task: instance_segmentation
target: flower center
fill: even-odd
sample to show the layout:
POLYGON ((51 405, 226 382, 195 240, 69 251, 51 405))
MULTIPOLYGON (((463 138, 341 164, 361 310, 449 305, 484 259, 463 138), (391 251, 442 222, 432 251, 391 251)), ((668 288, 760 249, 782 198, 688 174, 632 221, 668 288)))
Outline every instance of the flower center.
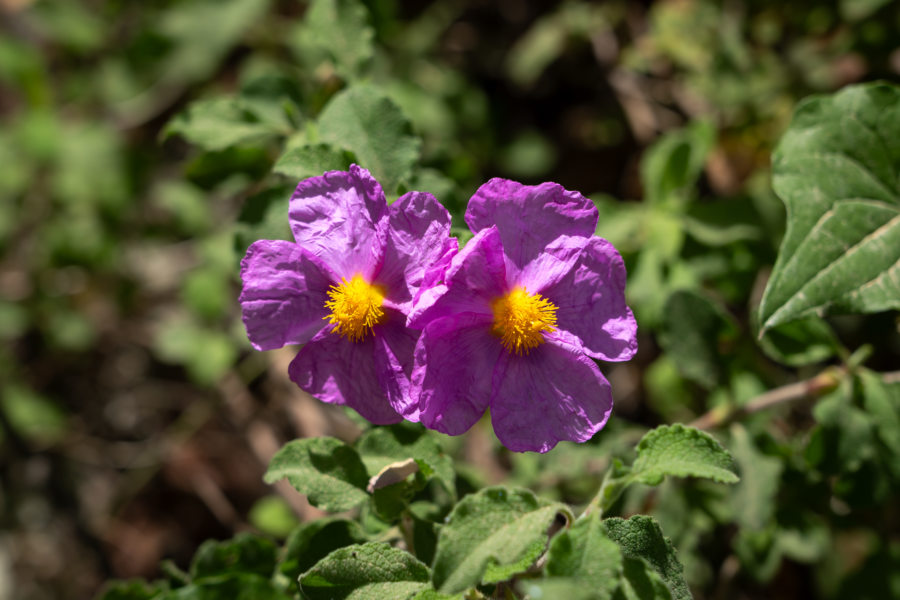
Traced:
POLYGON ((328 291, 329 300, 325 302, 325 307, 332 312, 323 319, 336 326, 335 331, 352 341, 357 342, 365 338, 371 329, 383 319, 384 313, 381 307, 384 300, 383 291, 379 286, 368 283, 357 273, 349 282, 343 277, 341 285, 332 285, 328 291))
POLYGON ((507 295, 497 299, 492 304, 494 317, 493 332, 500 337, 504 348, 516 354, 527 354, 533 348, 544 342, 543 332, 555 331, 557 306, 539 294, 529 294, 526 289, 517 287, 507 295))

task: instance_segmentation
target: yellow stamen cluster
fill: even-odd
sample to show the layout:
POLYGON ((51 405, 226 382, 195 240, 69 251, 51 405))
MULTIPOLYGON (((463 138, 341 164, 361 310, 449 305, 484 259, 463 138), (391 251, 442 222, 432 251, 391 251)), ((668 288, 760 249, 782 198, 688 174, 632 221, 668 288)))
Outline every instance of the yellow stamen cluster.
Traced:
POLYGON ((357 342, 363 340, 373 327, 383 319, 384 313, 382 306, 384 299, 383 291, 379 286, 368 283, 357 273, 349 282, 343 277, 341 285, 332 285, 328 292, 329 300, 325 302, 325 307, 332 312, 323 319, 336 326, 334 331, 352 341, 357 342))
POLYGON ((500 337, 503 345, 507 350, 516 354, 528 354, 530 350, 544 342, 543 332, 555 331, 557 306, 539 294, 530 295, 525 288, 516 288, 508 294, 494 301, 492 305, 494 317, 493 332, 500 337))

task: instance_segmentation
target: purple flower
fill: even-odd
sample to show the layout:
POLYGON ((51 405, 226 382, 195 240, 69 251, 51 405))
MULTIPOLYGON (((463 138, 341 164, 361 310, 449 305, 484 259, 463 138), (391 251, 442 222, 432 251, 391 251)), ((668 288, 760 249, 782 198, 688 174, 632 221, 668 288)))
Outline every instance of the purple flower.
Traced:
POLYGON ((623 260, 609 241, 593 236, 599 216, 591 200, 551 182, 532 187, 504 179, 492 179, 476 191, 467 208, 466 221, 475 234, 462 251, 452 257, 442 278, 430 277, 429 286, 421 288, 409 320, 411 327, 424 327, 415 351, 411 395, 419 401, 402 415, 451 436, 465 432, 490 408, 493 426, 500 441, 511 450, 547 452, 561 440, 586 441, 603 427, 612 409, 611 388, 592 358, 618 362, 632 357, 637 350, 636 323, 624 297, 626 275, 623 260))
POLYGON ((289 344, 305 344, 289 366, 289 377, 300 387, 325 402, 350 406, 374 424, 398 423, 410 406, 409 385, 414 350, 419 332, 406 328, 407 317, 428 266, 440 257, 454 254, 457 241, 449 237, 450 215, 429 193, 409 192, 388 207, 380 184, 364 169, 353 164, 348 172, 333 171, 300 182, 291 198, 288 215, 295 242, 262 239, 252 244, 241 264, 243 287, 240 299, 244 321, 251 344, 258 350, 270 350, 289 344))

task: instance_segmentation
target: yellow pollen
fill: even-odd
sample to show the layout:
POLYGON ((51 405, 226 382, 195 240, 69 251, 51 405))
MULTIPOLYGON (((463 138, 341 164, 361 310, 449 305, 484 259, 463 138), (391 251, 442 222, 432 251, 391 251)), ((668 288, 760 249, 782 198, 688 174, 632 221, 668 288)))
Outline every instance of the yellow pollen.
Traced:
POLYGON ((528 354, 530 350, 544 342, 543 332, 555 331, 557 306, 539 294, 530 295, 526 289, 517 287, 507 295, 495 300, 492 305, 494 317, 493 332, 500 337, 503 345, 507 350, 516 354, 528 354))
POLYGON ((357 273, 349 282, 343 277, 341 285, 332 285, 328 292, 329 300, 325 302, 325 307, 332 312, 323 319, 336 326, 334 331, 352 341, 357 342, 363 340, 372 328, 382 320, 384 316, 382 305, 384 300, 383 291, 379 286, 368 283, 357 273))

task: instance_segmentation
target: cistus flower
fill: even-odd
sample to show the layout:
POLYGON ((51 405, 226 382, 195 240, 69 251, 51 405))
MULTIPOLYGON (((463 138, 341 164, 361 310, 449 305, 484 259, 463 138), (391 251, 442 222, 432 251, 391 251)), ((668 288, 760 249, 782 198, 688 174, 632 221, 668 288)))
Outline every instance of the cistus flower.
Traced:
POLYGON ((301 388, 325 402, 349 406, 377 425, 399 422, 410 404, 409 382, 418 332, 406 328, 407 317, 428 266, 441 257, 455 253, 456 240, 449 237, 450 215, 429 193, 409 192, 388 207, 382 188, 368 171, 353 164, 348 172, 332 171, 300 182, 290 200, 288 217, 295 242, 259 239, 250 246, 241 264, 243 287, 240 299, 243 320, 252 345, 259 350, 270 350, 290 344, 305 344, 289 366, 289 377, 301 388))
POLYGON ((594 235, 599 214, 591 201, 552 182, 531 187, 503 179, 493 179, 479 188, 469 202, 465 218, 475 236, 450 261, 441 279, 436 277, 420 290, 408 323, 424 329, 416 347, 411 394, 418 402, 402 414, 407 418, 453 436, 468 430, 489 407, 494 430, 500 441, 510 450, 546 452, 562 440, 584 442, 605 425, 612 408, 611 388, 593 360, 624 361, 636 353, 636 322, 624 299, 626 272, 621 256, 609 242, 594 235))

